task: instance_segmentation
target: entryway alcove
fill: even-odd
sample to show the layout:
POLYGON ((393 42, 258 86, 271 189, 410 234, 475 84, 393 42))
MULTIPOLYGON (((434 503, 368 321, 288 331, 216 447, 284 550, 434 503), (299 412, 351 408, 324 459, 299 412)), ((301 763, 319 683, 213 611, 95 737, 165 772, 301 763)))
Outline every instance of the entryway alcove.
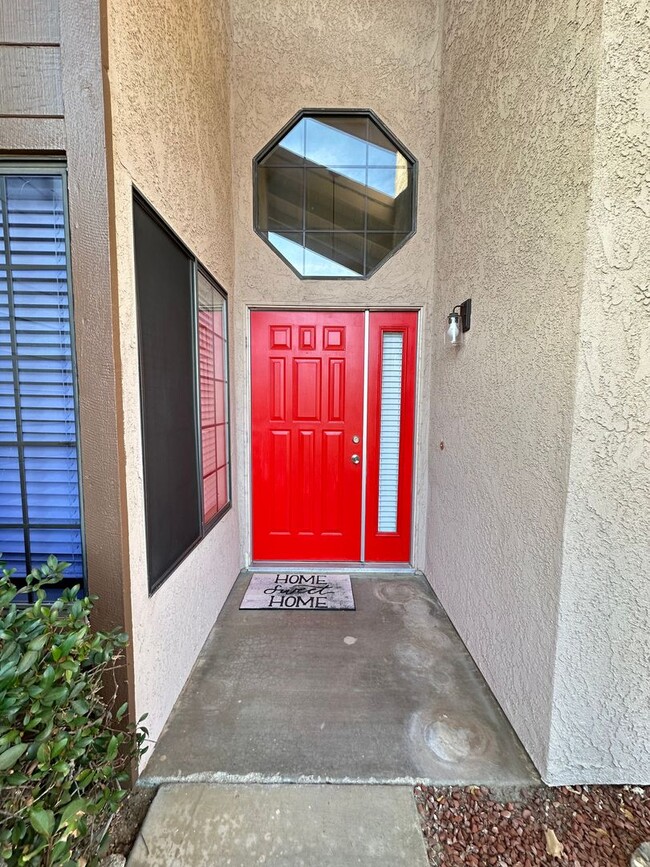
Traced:
POLYGON ((315 782, 403 784, 407 783, 525 785, 539 779, 528 757, 425 578, 420 574, 351 573, 356 611, 238 610, 251 574, 242 571, 206 643, 146 767, 142 785, 187 781, 220 782, 315 782))

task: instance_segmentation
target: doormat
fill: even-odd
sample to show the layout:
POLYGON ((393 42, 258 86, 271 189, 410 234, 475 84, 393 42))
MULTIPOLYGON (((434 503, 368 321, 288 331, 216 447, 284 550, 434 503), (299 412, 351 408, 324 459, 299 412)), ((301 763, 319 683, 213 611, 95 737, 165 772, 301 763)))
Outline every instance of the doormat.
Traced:
POLYGON ((350 577, 346 574, 300 573, 283 572, 266 574, 257 573, 253 574, 239 609, 306 610, 355 610, 355 606, 350 577))

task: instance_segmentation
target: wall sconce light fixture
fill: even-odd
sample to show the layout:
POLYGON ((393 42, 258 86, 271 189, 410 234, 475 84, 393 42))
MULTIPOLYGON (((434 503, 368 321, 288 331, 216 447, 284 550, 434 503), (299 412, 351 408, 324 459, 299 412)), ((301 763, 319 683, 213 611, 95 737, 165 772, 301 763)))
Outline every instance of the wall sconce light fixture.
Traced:
POLYGON ((462 344, 463 334, 470 330, 471 320, 471 299, 467 299, 462 304, 455 306, 447 318, 447 326, 445 332, 445 344, 452 347, 458 347, 462 344))

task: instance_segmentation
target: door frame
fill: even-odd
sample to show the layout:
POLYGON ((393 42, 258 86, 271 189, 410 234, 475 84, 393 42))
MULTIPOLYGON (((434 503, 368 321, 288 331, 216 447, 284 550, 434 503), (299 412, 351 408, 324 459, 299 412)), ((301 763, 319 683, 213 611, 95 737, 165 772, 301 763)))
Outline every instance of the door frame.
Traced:
MULTIPOLYGON (((423 305, 401 305, 392 307, 384 305, 303 305, 279 304, 245 304, 245 390, 246 410, 244 414, 245 424, 242 440, 246 455, 243 463, 244 471, 243 485, 238 485, 246 500, 243 512, 246 516, 242 534, 244 553, 244 569, 253 568, 257 571, 274 571, 277 563, 252 560, 252 533, 253 511, 252 484, 252 380, 251 357, 252 346, 251 325, 251 313, 257 311, 317 312, 396 312, 408 312, 417 314, 417 336, 415 378, 415 401, 413 425, 413 462, 411 492, 411 529, 409 563, 368 563, 364 561, 338 562, 330 563, 317 561, 319 568, 327 568, 329 572, 349 572, 352 568, 356 572, 394 572, 411 573, 417 570, 414 564, 414 557, 420 508, 416 488, 417 468, 421 456, 419 430, 421 422, 421 400, 423 357, 423 334, 425 314, 423 305)), ((366 326, 364 333, 364 438, 367 397, 367 349, 368 335, 366 326)), ((288 561, 293 568, 312 568, 314 563, 302 563, 298 561, 288 561)), ((362 502, 365 510, 366 493, 364 489, 362 502)), ((365 533, 365 520, 361 526, 365 533)), ((366 480, 364 471, 364 488, 366 480)))

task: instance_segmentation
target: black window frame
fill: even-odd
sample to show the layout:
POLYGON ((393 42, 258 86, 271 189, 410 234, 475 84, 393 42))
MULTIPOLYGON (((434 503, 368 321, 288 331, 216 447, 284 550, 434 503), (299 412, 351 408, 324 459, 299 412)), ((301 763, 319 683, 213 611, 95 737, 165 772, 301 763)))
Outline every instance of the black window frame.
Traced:
MULTIPOLYGON (((368 280, 402 249, 417 232, 418 170, 418 161, 412 153, 395 135, 372 109, 328 108, 303 108, 294 115, 252 159, 253 207, 253 227, 255 232, 264 242, 290 269, 300 280, 311 281, 340 281, 344 280, 359 281, 368 280), (289 260, 270 243, 264 231, 259 228, 260 222, 258 188, 258 169, 262 160, 276 147, 290 130, 305 117, 331 117, 333 116, 356 117, 366 117, 375 124, 379 129, 401 152, 410 164, 412 184, 411 197, 412 228, 389 254, 365 274, 343 276, 329 275, 322 276, 301 274, 289 260)), ((342 230, 342 233, 354 233, 354 230, 342 230)))
POLYGON ((145 432, 143 423, 144 385, 142 373, 142 319, 137 289, 137 272, 135 276, 136 312, 136 325, 138 345, 138 373, 141 422, 140 426, 145 520, 145 541, 147 564, 147 577, 149 597, 153 596, 189 555, 209 534, 232 508, 232 455, 230 429, 231 418, 229 357, 230 353, 228 321, 229 309, 227 291, 212 274, 137 187, 132 185, 132 210, 138 205, 161 228, 186 256, 190 265, 190 282, 192 323, 192 383, 187 385, 192 388, 194 436, 196 454, 195 471, 197 506, 199 518, 199 529, 195 538, 161 574, 151 577, 150 542, 147 502, 147 469, 145 432), (198 320, 198 278, 199 272, 224 299, 224 343, 225 403, 228 422, 226 444, 227 458, 228 501, 207 524, 203 519, 203 488, 199 372, 198 320))

